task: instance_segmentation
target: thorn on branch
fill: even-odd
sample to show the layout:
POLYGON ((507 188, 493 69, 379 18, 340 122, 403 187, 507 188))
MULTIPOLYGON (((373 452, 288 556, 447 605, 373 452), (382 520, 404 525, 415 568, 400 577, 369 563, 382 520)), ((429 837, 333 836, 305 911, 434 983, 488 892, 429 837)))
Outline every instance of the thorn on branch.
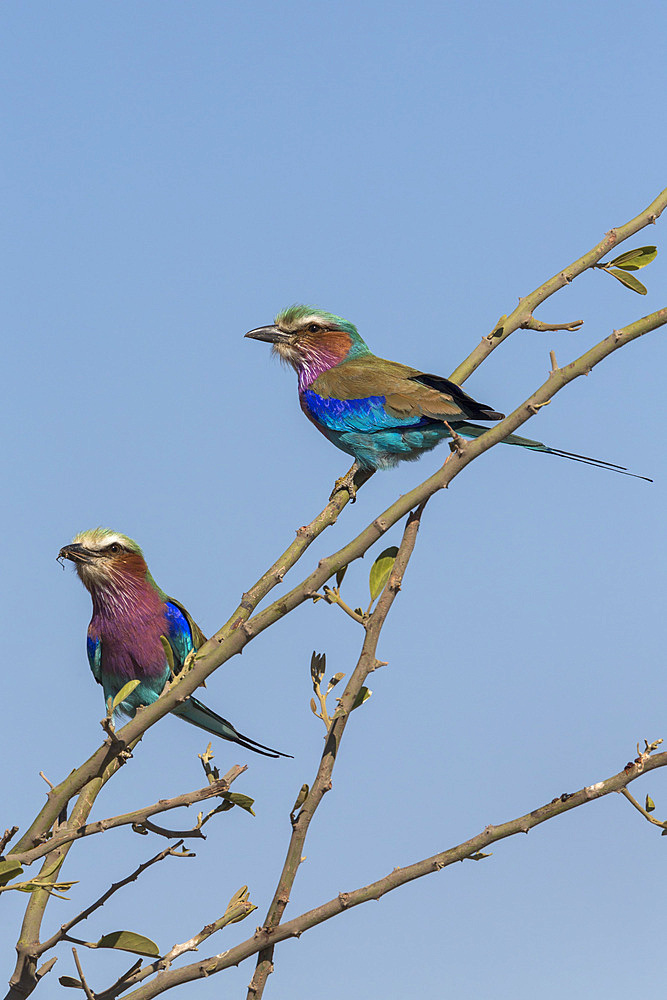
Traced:
POLYGON ((535 414, 543 407, 548 405, 552 401, 550 400, 540 403, 534 403, 528 404, 529 411, 535 414))

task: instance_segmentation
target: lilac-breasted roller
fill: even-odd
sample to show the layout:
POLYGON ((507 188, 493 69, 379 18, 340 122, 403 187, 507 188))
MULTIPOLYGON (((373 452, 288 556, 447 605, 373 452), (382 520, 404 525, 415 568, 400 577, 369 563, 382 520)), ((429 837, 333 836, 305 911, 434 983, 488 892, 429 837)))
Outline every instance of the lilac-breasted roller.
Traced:
MULTIPOLYGON (((476 401, 449 379, 374 356, 353 324, 333 314, 305 305, 294 305, 278 314, 273 325, 257 328, 247 333, 246 337, 271 343, 276 354, 296 370, 300 404, 304 413, 320 432, 339 448, 353 456, 358 466, 367 470, 387 469, 403 460, 415 460, 455 432, 463 437, 476 438, 489 428, 470 421, 499 421, 504 415, 476 401)), ((578 461, 630 475, 624 467, 550 447, 540 442, 512 434, 505 438, 503 443, 578 461)), ((338 483, 347 485, 348 475, 338 483)))
MULTIPOLYGON (((136 679, 141 681, 116 710, 132 718, 138 707, 149 705, 159 697, 172 673, 178 674, 189 652, 200 647, 207 639, 184 607, 158 587, 149 571, 141 549, 136 542, 120 533, 104 527, 78 533, 72 543, 61 548, 58 558, 73 561, 79 577, 92 596, 93 612, 87 635, 87 654, 93 677, 103 688, 105 700, 113 699, 128 681, 136 679)), ((288 756, 261 744, 238 732, 232 724, 218 715, 191 695, 172 710, 174 714, 213 735, 218 736, 266 756, 288 756)))

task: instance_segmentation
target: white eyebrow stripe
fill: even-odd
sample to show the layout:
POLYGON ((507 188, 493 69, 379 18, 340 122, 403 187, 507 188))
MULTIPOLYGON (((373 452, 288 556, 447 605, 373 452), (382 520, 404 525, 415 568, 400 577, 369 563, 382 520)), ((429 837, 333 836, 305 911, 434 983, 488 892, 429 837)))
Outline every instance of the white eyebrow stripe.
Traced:
POLYGON ((97 551, 101 550, 113 544, 118 544, 124 548, 127 548, 127 539, 122 535, 116 532, 102 534, 97 530, 93 529, 79 533, 75 539, 75 543, 81 544, 90 549, 97 551))

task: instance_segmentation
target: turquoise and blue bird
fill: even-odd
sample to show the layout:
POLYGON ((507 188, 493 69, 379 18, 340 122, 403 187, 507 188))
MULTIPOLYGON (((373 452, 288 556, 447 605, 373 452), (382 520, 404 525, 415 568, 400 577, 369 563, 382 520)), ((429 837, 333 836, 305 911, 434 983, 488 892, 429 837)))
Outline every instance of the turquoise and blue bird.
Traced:
MULTIPOLYGON (((118 714, 133 717, 138 708, 155 703, 172 676, 180 672, 189 653, 199 648, 206 640, 201 630, 185 608, 159 588, 148 569, 142 550, 136 542, 127 536, 107 528, 97 528, 79 533, 70 544, 62 547, 57 558, 72 560, 79 577, 91 595, 93 611, 87 634, 87 656, 94 678, 102 686, 106 703, 113 700, 130 680, 138 680, 139 684, 125 697, 116 710, 118 714)), ((191 695, 172 710, 174 714, 211 734, 238 744, 249 750, 271 757, 288 756, 261 744, 238 732, 234 726, 191 695)))
MULTIPOLYGON (((249 331, 245 337, 271 343, 278 357, 295 369, 298 379, 299 400, 303 412, 321 433, 338 448, 351 455, 360 468, 372 471, 389 468, 404 460, 413 461, 445 439, 457 434, 465 438, 477 438, 489 428, 475 422, 503 420, 504 415, 472 398, 451 380, 373 355, 353 324, 336 315, 305 305, 294 305, 277 314, 274 324, 249 331)), ((629 475, 625 467, 548 446, 541 442, 511 434, 502 443, 577 461, 629 475)))

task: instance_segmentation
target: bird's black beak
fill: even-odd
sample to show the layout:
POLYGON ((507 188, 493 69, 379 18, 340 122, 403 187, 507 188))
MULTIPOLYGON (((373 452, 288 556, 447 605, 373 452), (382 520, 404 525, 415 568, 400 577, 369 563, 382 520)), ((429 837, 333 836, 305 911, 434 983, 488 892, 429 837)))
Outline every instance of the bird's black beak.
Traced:
POLYGON ((66 559, 81 563, 92 563, 94 558, 94 553, 77 543, 72 544, 62 547, 57 557, 58 562, 66 559))
POLYGON ((255 328, 244 335, 248 338, 271 343, 286 342, 291 339, 291 335, 283 332, 274 325, 255 328))

